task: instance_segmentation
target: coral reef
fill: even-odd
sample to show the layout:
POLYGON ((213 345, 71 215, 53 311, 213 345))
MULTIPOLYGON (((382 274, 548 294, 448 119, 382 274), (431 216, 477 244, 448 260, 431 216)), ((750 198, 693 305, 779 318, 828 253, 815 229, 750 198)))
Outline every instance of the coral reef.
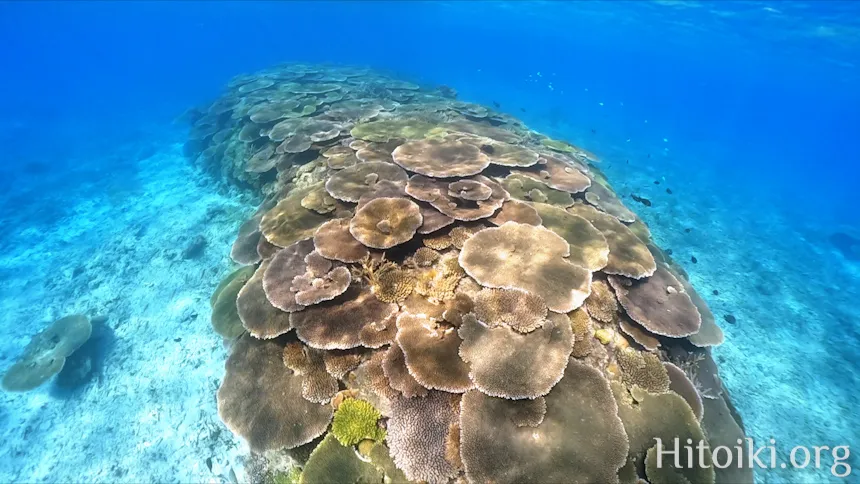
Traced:
POLYGON ((227 323, 215 326, 234 345, 217 399, 222 420, 257 451, 294 449, 320 438, 303 471, 302 482, 367 481, 568 482, 669 481, 715 482, 712 466, 654 470, 654 438, 726 439, 743 433, 734 416, 724 412, 708 419, 709 397, 730 405, 707 349, 724 338, 705 302, 651 241, 647 226, 621 202, 595 164, 596 156, 566 142, 543 137, 515 119, 483 106, 456 101, 450 89, 428 89, 366 69, 288 64, 235 78, 221 98, 200 111, 191 132, 199 164, 239 185, 251 187, 268 201, 240 228, 232 255, 247 267, 223 283, 212 300, 227 323))

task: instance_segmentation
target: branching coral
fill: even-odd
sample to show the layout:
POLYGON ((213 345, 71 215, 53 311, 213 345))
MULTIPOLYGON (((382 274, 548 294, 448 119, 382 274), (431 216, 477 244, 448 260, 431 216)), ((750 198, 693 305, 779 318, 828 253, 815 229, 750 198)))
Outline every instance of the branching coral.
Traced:
POLYGON ((383 260, 377 260, 367 257, 361 261, 361 266, 357 270, 358 274, 363 277, 370 283, 374 294, 380 301, 391 303, 404 301, 414 290, 416 283, 414 275, 408 270, 402 268, 390 261, 383 260))

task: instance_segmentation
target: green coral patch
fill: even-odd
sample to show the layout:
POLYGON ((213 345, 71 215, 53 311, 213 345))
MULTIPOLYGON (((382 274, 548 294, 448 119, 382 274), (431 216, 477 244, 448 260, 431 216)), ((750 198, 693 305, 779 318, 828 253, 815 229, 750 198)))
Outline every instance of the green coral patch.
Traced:
POLYGON ((380 441, 385 438, 385 430, 378 426, 378 421, 381 417, 380 412, 367 401, 356 399, 347 399, 341 403, 334 415, 331 432, 342 445, 355 445, 365 439, 380 441))

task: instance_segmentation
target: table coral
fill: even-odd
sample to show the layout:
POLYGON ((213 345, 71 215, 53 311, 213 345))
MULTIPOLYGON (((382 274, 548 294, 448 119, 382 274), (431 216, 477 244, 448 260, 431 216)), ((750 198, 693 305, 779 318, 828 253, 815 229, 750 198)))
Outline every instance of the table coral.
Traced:
MULTIPOLYGON (((743 435, 709 349, 725 338, 706 304, 689 282, 682 268, 654 243, 647 226, 625 206, 595 163, 598 157, 563 140, 553 140, 528 128, 522 121, 487 106, 455 100, 452 88, 428 88, 364 68, 286 64, 234 78, 221 98, 191 118, 189 153, 201 168, 258 195, 265 202, 241 226, 231 252, 235 261, 248 266, 226 278, 212 295, 213 321, 233 346, 217 401, 221 419, 256 452, 301 447, 310 453, 302 482, 556 482, 715 481, 712 468, 654 469, 653 438, 694 438, 719 446, 743 435)), ((731 482, 752 482, 751 474, 716 472, 731 482)))

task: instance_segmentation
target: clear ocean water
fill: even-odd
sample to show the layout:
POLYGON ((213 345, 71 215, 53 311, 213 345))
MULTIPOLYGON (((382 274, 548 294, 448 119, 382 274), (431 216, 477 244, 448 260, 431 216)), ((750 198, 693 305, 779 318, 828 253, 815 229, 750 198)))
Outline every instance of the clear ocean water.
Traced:
POLYGON ((200 171, 183 152, 189 125, 179 117, 190 108, 213 102, 232 77, 288 62, 368 66, 421 85, 454 87, 460 100, 486 105, 521 119, 530 128, 592 151, 620 197, 649 225, 654 241, 672 253, 712 310, 727 339, 712 353, 749 436, 787 456, 795 446, 848 446, 853 474, 835 477, 826 458, 820 467, 756 469, 756 483, 860 482, 860 320, 856 310, 860 284, 860 3, 848 1, 643 1, 446 2, 0 2, 0 371, 6 371, 21 355, 33 335, 64 315, 85 314, 94 321, 92 339, 78 350, 80 373, 58 377, 29 392, 0 392, 0 482, 246 482, 248 448, 219 421, 214 398, 229 350, 211 330, 209 296, 228 269, 231 243, 258 199, 254 193, 200 171))

